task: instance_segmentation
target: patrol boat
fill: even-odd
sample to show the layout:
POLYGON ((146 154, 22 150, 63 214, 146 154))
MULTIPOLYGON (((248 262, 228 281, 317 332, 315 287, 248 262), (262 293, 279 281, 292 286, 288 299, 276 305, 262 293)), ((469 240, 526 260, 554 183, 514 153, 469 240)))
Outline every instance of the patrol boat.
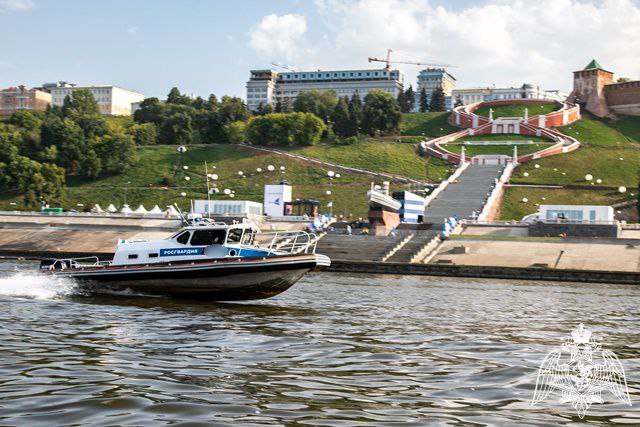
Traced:
POLYGON ((129 290, 146 294, 192 298, 215 301, 248 300, 272 297, 288 289, 310 270, 331 265, 328 256, 315 253, 318 238, 315 234, 304 232, 287 232, 261 233, 255 225, 247 223, 229 225, 202 220, 188 225, 170 237, 160 240, 119 240, 112 261, 101 261, 96 257, 43 260, 39 271, 50 276, 72 278, 80 283, 83 289, 96 293, 129 290))

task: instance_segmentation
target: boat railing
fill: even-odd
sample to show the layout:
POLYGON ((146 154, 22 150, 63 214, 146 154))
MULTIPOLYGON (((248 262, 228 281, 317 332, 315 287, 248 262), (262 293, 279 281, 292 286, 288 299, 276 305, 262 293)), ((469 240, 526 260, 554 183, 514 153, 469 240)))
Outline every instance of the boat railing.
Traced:
POLYGON ((315 253, 318 239, 316 234, 303 231, 292 231, 282 232, 267 233, 261 233, 263 237, 271 237, 270 242, 265 246, 271 251, 283 252, 290 254, 311 253, 315 253))
POLYGON ((101 267, 106 267, 111 265, 111 261, 102 261, 96 256, 90 256, 92 257, 72 258, 66 258, 56 259, 51 261, 48 267, 51 269, 84 268, 101 267))

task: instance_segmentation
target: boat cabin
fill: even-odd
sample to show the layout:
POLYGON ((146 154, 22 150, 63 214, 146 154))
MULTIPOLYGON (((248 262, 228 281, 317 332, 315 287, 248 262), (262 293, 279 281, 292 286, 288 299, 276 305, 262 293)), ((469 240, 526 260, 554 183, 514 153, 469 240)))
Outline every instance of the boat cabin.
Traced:
POLYGON ((182 229, 173 235, 165 239, 148 241, 132 240, 120 240, 116 249, 112 264, 117 265, 161 263, 177 261, 227 258, 232 257, 262 257, 276 255, 275 251, 268 248, 261 248, 256 243, 256 234, 260 231, 254 224, 246 223, 229 225, 223 224, 196 223, 182 229))

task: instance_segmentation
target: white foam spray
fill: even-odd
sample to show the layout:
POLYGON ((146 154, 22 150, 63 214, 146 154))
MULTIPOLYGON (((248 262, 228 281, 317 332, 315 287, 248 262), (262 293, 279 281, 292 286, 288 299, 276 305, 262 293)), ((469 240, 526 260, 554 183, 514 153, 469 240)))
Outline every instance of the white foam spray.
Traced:
POLYGON ((47 276, 33 272, 17 272, 5 277, 0 278, 0 296, 8 296, 23 297, 37 299, 53 299, 80 293, 78 287, 72 279, 47 276))

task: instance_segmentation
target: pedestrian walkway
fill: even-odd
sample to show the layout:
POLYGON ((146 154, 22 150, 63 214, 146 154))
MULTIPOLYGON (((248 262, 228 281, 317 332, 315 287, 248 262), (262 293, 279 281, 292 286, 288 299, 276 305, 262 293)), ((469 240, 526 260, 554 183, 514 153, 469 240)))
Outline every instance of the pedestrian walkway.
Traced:
POLYGON ((425 210, 424 222, 430 222, 437 226, 443 223, 445 218, 456 216, 460 219, 469 219, 473 217, 473 213, 480 213, 496 182, 500 178, 505 165, 469 165, 456 180, 448 185, 425 210))

